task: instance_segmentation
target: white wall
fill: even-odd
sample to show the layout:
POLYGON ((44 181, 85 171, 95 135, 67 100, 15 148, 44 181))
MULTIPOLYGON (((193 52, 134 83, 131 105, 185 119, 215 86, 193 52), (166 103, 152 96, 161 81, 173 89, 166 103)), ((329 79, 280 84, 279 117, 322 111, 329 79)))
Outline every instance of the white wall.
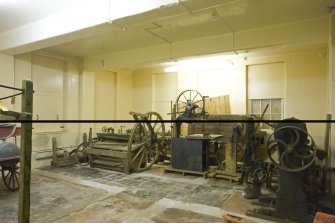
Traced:
MULTIPOLYGON (((129 112, 134 110, 134 102, 133 97, 134 91, 133 84, 133 73, 131 70, 127 69, 120 69, 116 71, 116 114, 115 119, 118 120, 130 120, 134 119, 130 116, 129 112)), ((117 129, 121 129, 120 125, 124 125, 126 129, 129 129, 133 127, 133 123, 117 123, 115 127, 117 129)))
MULTIPOLYGON (((116 76, 115 72, 103 71, 98 71, 94 73, 94 106, 93 104, 94 110, 94 120, 115 120, 116 114, 116 76)), ((94 123, 94 128, 95 132, 97 131, 101 131, 102 127, 107 125, 109 127, 111 123, 94 123)))
MULTIPOLYGON (((14 86, 14 58, 15 57, 2 54, 0 54, 0 68, 1 66, 0 73, 0 84, 10 86, 14 86)), ((8 96, 13 94, 14 92, 13 90, 2 88, 0 88, 0 97, 3 97, 8 96)), ((3 100, 2 102, 7 108, 12 110, 15 107, 9 102, 12 100, 8 99, 5 99, 7 100, 3 100)), ((15 93, 19 93, 17 92, 15 92, 15 93)))
MULTIPOLYGON (((52 148, 52 137, 56 137, 58 142, 58 147, 65 147, 77 145, 81 139, 80 140, 79 125, 70 123, 66 124, 58 123, 57 127, 63 126, 65 128, 57 128, 57 131, 46 132, 33 130, 32 142, 33 146, 33 160, 38 157, 42 157, 49 154, 52 148)), ((63 91, 61 95, 63 111, 63 118, 68 120, 75 119, 73 120, 79 119, 79 75, 78 62, 76 59, 64 58, 53 58, 56 60, 60 61, 66 65, 64 69, 64 78, 62 81, 63 86, 62 87, 63 91)), ((27 79, 32 79, 33 68, 34 64, 32 54, 26 54, 13 57, 0 54, 1 78, 1 84, 22 88, 22 80, 27 79)), ((8 108, 20 112, 21 110, 21 96, 17 97, 14 105, 10 105, 10 99, 4 101, 8 108)), ((38 166, 44 163, 49 166, 50 162, 48 159, 40 162, 33 162, 33 166, 38 166)), ((52 57, 41 55, 37 57, 47 58, 52 60, 52 57)), ((1 95, 14 92, 1 92, 1 95)), ((44 66, 47 71, 48 64, 45 66, 40 64, 38 66, 44 66)), ((44 105, 46 110, 48 109, 48 105, 44 105)))
POLYGON ((156 71, 151 69, 142 69, 140 70, 135 70, 133 74, 134 75, 133 80, 133 87, 134 85, 133 95, 134 111, 144 113, 152 110, 153 106, 152 104, 153 92, 153 76, 156 71))

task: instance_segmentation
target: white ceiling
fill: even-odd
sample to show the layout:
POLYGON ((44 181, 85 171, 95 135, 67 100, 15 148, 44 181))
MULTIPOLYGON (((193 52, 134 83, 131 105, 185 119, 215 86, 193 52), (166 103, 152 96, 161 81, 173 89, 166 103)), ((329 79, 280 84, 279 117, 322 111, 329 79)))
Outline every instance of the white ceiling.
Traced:
POLYGON ((82 0, 0 0, 0 32, 4 32, 27 24, 44 18, 48 16, 52 15, 64 10, 78 6, 82 0))
MULTIPOLYGON (((106 23, 95 29, 90 29, 90 35, 83 36, 70 41, 64 40, 62 44, 52 46, 47 48, 47 51, 63 55, 84 57, 104 54, 151 46, 165 43, 169 43, 203 37, 236 32, 267 26, 272 26, 280 24, 328 16, 330 12, 329 7, 335 7, 335 0, 182 0, 177 4, 161 8, 137 15, 116 20, 109 24, 106 23), (95 32, 99 29, 104 32, 95 32)), ((20 0, 24 3, 10 5, 0 4, 0 32, 6 30, 34 21, 69 7, 75 7, 81 0, 20 0)))
POLYGON ((166 9, 157 10, 130 17, 117 20, 114 25, 110 25, 110 31, 100 35, 69 42, 64 44, 49 48, 49 50, 62 54, 77 56, 89 56, 145 47, 166 42, 173 42, 202 37, 240 31, 259 27, 268 26, 325 16, 329 15, 329 6, 335 5, 335 0, 228 0, 218 0, 214 1, 208 0, 190 0, 166 9), (159 16, 153 16, 152 14, 159 14, 159 16))

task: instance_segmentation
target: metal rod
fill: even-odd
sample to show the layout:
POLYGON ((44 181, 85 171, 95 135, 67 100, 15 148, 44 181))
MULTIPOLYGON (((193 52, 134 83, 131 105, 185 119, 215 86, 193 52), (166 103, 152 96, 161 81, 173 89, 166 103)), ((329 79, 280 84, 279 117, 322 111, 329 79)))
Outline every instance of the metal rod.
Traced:
POLYGON ((9 86, 3 85, 0 84, 0 87, 14 90, 23 91, 21 92, 25 91, 22 89, 9 86))
POLYGON ((22 95, 24 93, 22 92, 15 94, 1 98, 0 99, 1 100, 2 100, 14 97, 20 95, 22 95))
MULTIPOLYGON (((260 118, 260 120, 262 120, 269 106, 269 104, 267 104, 260 118)), ((255 130, 253 134, 253 138, 255 135, 257 130, 260 125, 260 122, 258 122, 255 128, 255 130)))

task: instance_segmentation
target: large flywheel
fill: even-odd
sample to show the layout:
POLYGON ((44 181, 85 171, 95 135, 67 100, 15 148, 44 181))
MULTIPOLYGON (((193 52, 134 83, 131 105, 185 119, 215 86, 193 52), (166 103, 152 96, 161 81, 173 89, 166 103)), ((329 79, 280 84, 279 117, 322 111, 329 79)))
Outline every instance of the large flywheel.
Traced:
POLYGON ((176 115, 177 117, 185 113, 185 112, 202 113, 205 111, 205 107, 204 109, 205 103, 204 98, 198 91, 194 90, 184 90, 177 96, 175 104, 176 106, 176 115))
POLYGON ((304 129, 300 127, 296 126, 285 126, 276 129, 270 136, 268 140, 267 147, 267 152, 270 159, 278 168, 286 171, 293 172, 298 172, 306 169, 314 163, 316 158, 316 146, 314 141, 310 134, 304 129), (274 156, 276 151, 277 157, 274 156))
POLYGON ((164 145, 165 137, 165 128, 164 124, 163 119, 159 113, 155 112, 149 112, 144 114, 136 113, 132 112, 133 117, 137 122, 132 130, 128 143, 128 147, 129 161, 132 168, 135 172, 141 172, 146 170, 150 168, 153 164, 157 162, 162 149, 164 145))

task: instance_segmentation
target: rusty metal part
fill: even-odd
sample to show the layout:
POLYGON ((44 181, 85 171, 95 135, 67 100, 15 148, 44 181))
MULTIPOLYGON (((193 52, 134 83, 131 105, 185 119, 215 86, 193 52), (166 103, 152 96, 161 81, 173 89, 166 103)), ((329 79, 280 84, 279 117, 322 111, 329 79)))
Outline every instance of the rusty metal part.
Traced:
POLYGON ((286 171, 293 172, 298 172, 306 169, 310 166, 315 162, 317 149, 314 140, 308 132, 300 127, 294 126, 285 126, 276 129, 270 136, 267 143, 267 152, 270 159, 278 168, 286 171), (276 150, 279 155, 278 159, 274 159, 273 155, 276 150))

